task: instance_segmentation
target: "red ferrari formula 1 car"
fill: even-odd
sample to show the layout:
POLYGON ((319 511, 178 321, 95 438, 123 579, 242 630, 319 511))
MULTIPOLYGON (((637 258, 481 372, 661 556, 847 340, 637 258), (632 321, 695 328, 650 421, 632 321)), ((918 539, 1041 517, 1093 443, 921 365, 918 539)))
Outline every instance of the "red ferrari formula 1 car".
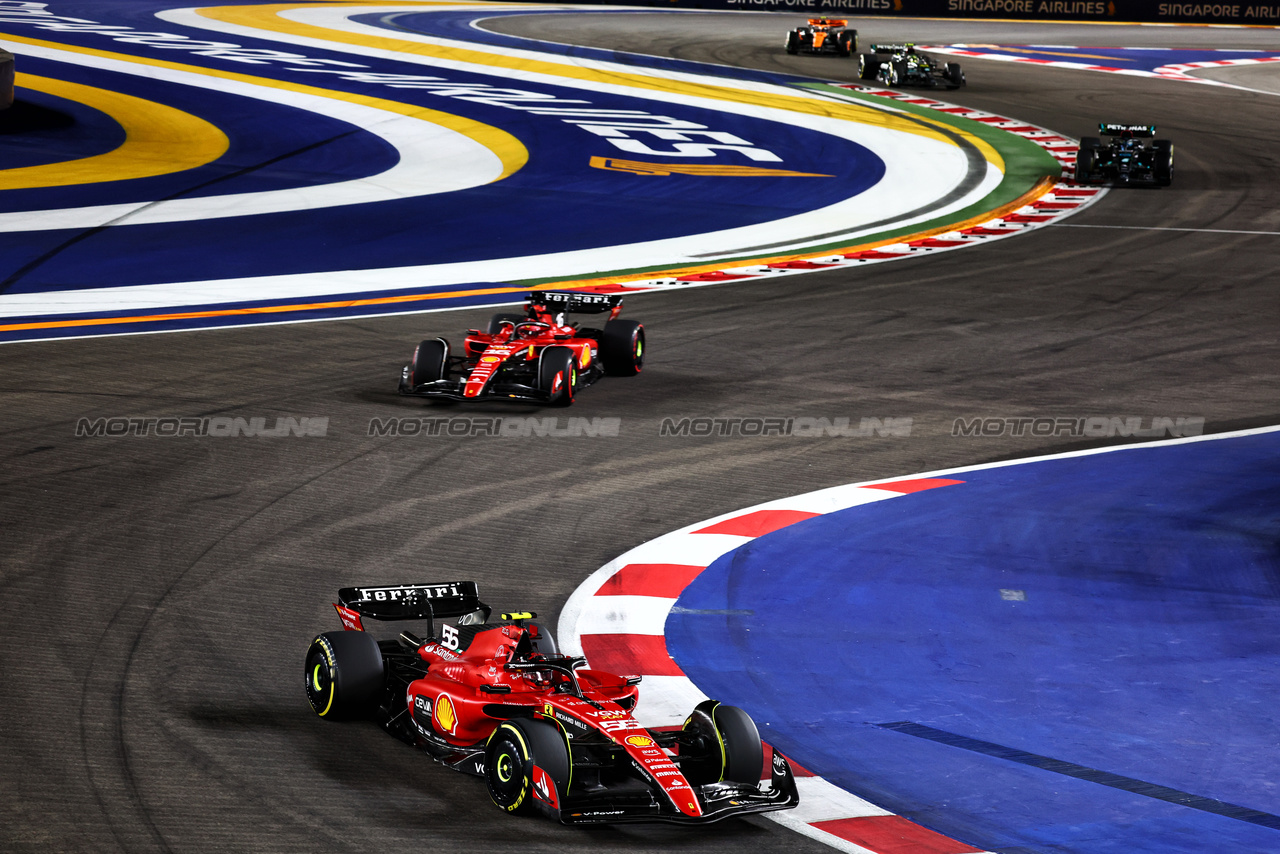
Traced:
POLYGON ((755 723, 741 709, 709 700, 697 706, 679 730, 650 730, 633 718, 640 676, 621 676, 588 668, 584 658, 559 654, 551 634, 534 622, 532 612, 503 614, 501 622, 489 622, 490 608, 479 600, 475 582, 343 588, 335 607, 346 630, 320 634, 311 643, 305 658, 306 695, 317 714, 326 719, 373 718, 392 735, 423 749, 445 765, 484 778, 493 802, 509 813, 541 812, 569 825, 651 821, 698 824, 744 814, 792 808, 798 804, 797 787, 787 759, 774 752, 767 786, 763 784, 763 749, 755 723), (378 640, 364 628, 365 621, 425 620, 426 638, 402 630, 397 638, 378 640))
POLYGON ((538 291, 528 294, 525 315, 501 313, 493 315, 487 331, 468 330, 462 355, 453 356, 449 342, 441 337, 420 342, 409 365, 403 367, 398 389, 401 394, 455 400, 483 398, 566 406, 571 404, 577 391, 590 385, 604 375, 635 376, 643 367, 645 339, 643 324, 617 318, 623 305, 621 296, 572 292, 538 291), (566 320, 567 314, 609 314, 602 329, 582 328, 566 320))

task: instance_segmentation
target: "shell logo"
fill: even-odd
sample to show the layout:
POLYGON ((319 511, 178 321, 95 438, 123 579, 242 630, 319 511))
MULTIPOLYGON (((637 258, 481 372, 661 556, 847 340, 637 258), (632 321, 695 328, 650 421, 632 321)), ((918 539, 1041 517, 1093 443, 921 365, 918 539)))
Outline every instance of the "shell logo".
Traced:
POLYGON ((632 746, 640 748, 651 747, 655 745, 655 742, 647 736, 634 735, 625 739, 626 743, 632 746))
POLYGON ((451 735, 455 734, 457 723, 457 716, 452 701, 447 695, 441 694, 437 699, 434 711, 435 720, 438 728, 443 732, 451 735))
POLYGON ((502 361, 499 357, 494 356, 485 356, 480 359, 481 362, 486 363, 494 363, 502 361))

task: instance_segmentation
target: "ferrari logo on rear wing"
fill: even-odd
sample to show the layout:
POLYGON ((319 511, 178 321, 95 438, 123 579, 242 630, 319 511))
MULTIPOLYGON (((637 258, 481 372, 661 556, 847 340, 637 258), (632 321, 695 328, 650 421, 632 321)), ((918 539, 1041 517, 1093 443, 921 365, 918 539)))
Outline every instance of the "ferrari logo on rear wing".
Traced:
POLYGON ((553 311, 569 313, 600 313, 609 312, 622 305, 622 296, 614 294, 605 294, 564 291, 533 291, 527 297, 530 304, 543 306, 553 311))
POLYGON ((475 582, 460 581, 435 584, 411 584, 344 588, 339 591, 340 604, 363 617, 384 620, 432 619, 438 617, 455 617, 477 611, 484 611, 487 619, 489 608, 478 599, 478 588, 475 582))

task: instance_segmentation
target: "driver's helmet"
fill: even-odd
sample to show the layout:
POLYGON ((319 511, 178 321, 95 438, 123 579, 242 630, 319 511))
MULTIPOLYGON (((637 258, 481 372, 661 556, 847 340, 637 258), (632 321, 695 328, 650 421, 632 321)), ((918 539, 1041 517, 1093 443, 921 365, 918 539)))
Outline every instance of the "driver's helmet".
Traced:
POLYGON ((515 333, 516 337, 526 339, 538 337, 542 331, 542 326, 529 322, 525 322, 516 326, 515 333))

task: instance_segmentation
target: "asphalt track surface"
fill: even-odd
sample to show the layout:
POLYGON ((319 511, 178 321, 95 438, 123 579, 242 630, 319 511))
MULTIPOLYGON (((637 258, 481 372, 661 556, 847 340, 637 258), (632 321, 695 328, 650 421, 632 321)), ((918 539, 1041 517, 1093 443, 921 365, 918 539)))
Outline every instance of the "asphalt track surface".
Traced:
MULTIPOLYGON (((735 820, 697 833, 659 827, 577 830, 499 816, 477 781, 448 772, 371 727, 321 725, 303 702, 299 669, 307 639, 337 625, 329 603, 338 587, 355 582, 474 578, 495 607, 526 607, 552 617, 581 578, 626 549, 674 528, 745 506, 821 487, 1077 447, 1071 438, 952 436, 953 420, 973 417, 1204 416, 1208 432, 1278 423, 1280 214, 1274 143, 1280 130, 1273 94, 967 59, 969 86, 949 99, 1079 137, 1102 118, 1153 122, 1177 144, 1176 182, 1164 191, 1117 191, 1065 224, 968 252, 784 279, 627 298, 627 313, 649 329, 648 363, 639 378, 603 380, 566 412, 436 409, 394 396, 395 375, 418 339, 483 324, 487 310, 262 328, 7 345, 0 353, 0 582, 7 607, 0 629, 0 848, 9 851, 316 851, 377 850, 811 852, 830 850, 762 819, 735 820), (465 415, 620 418, 616 438, 369 437, 370 418, 465 415), (328 417, 327 435, 309 438, 75 438, 80 417, 328 417), (910 437, 660 437, 663 417, 912 417, 910 437)), ((535 15, 502 25, 539 38, 852 81, 854 64, 831 58, 787 57, 778 46, 793 16, 701 15, 535 15)), ((863 40, 1259 47, 1275 31, 861 21, 863 40)))

